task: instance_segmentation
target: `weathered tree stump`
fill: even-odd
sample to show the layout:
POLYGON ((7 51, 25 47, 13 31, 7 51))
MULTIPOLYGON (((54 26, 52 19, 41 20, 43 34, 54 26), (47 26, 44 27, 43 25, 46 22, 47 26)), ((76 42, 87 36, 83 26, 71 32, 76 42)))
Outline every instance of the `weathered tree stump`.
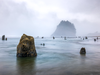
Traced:
POLYGON ((28 36, 24 34, 23 34, 17 47, 17 57, 33 57, 37 56, 36 50, 35 47, 34 38, 32 36, 28 36))
POLYGON ((55 39, 55 37, 52 38, 55 39))
POLYGON ((96 39, 93 40, 96 41, 96 39))
POLYGON ((80 53, 81 54, 86 54, 86 49, 85 48, 81 48, 80 53))
POLYGON ((2 40, 5 40, 5 35, 3 35, 2 38, 2 40))

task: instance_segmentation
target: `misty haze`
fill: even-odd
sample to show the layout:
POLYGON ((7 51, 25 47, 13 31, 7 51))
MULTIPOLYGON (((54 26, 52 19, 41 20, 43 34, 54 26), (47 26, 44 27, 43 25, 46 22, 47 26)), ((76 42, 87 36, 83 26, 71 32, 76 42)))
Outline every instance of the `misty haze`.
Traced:
POLYGON ((0 75, 100 75, 100 20, 100 0, 0 0, 0 75))
POLYGON ((75 25, 76 31, 76 36, 84 36, 90 33, 99 32, 100 32, 99 26, 100 28, 99 13, 100 13, 99 8, 100 7, 99 0, 80 0, 75 1, 73 0, 52 0, 48 1, 44 0, 43 1, 39 0, 20 0, 0 0, 0 26, 1 24, 0 31, 0 35, 2 36, 4 34, 9 37, 14 37, 18 36, 19 37, 24 33, 34 36, 46 36, 50 37, 56 29, 57 25, 63 20, 67 21, 67 20, 75 25))

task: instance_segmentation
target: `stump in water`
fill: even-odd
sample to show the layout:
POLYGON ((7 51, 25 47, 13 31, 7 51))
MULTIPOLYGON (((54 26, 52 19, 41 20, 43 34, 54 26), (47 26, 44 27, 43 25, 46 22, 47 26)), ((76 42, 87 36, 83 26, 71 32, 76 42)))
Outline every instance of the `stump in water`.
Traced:
POLYGON ((96 41, 96 39, 93 40, 96 41))
POLYGON ((52 38, 55 39, 55 37, 52 38))
POLYGON ((6 39, 7 41, 7 38, 6 39))
POLYGON ((2 40, 5 40, 5 35, 3 35, 2 38, 2 40))
POLYGON ((88 39, 88 37, 85 37, 85 39, 88 39))
POLYGON ((45 46, 45 43, 43 43, 43 46, 45 46))
POLYGON ((43 36, 42 39, 44 38, 43 36))
POLYGON ((86 49, 85 48, 81 48, 80 53, 81 54, 86 54, 86 49))
POLYGON ((66 37, 64 37, 64 40, 66 40, 66 37))
POLYGON ((34 38, 32 36, 28 36, 24 34, 23 34, 17 47, 17 57, 33 57, 37 56, 37 54, 35 48, 34 38))
POLYGON ((83 39, 84 41, 84 38, 83 39))
POLYGON ((98 36, 97 39, 98 41, 98 36))

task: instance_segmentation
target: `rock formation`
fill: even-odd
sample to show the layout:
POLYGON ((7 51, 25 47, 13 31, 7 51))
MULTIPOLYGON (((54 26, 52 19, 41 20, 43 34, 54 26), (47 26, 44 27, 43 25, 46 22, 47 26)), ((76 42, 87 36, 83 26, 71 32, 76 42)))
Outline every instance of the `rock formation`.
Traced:
POLYGON ((63 36, 61 37, 75 37, 76 35, 76 30, 73 24, 68 21, 61 21, 59 25, 58 25, 56 30, 55 31, 51 36, 59 37, 63 36))
POLYGON ((85 48, 81 48, 80 53, 81 54, 86 54, 86 52, 85 48))
POLYGON ((34 38, 32 36, 28 36, 25 34, 23 34, 17 47, 17 57, 33 57, 37 56, 37 54, 35 48, 34 38))

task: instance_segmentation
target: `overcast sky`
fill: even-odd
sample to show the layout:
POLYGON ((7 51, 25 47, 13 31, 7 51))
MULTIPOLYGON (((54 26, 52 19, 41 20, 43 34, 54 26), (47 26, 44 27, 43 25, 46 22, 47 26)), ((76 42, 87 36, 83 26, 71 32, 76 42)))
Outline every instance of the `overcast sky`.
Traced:
POLYGON ((77 34, 75 35, 85 35, 89 33, 93 33, 97 31, 100 32, 100 13, 100 0, 0 0, 0 35, 1 37, 4 33, 7 36, 21 36, 23 33, 34 36, 50 36, 55 30, 57 26, 60 22, 62 20, 68 21, 66 20, 68 20, 75 25, 76 30, 77 34))

